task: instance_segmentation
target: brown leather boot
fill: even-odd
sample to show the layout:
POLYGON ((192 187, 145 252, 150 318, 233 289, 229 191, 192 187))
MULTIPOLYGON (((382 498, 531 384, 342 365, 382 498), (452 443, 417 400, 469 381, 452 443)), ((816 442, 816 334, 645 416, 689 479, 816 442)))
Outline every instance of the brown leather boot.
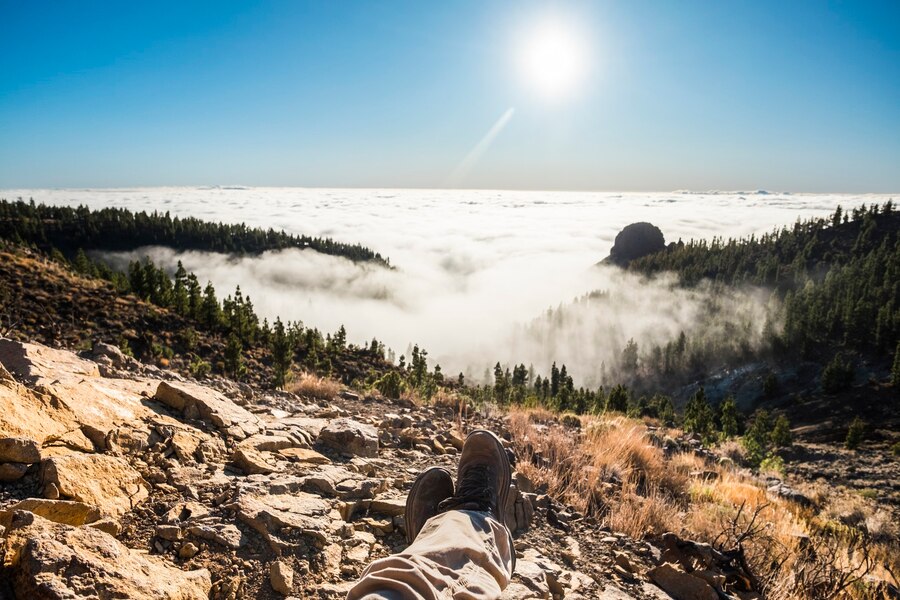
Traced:
POLYGON ((506 527, 506 507, 511 485, 511 467, 507 453, 498 437, 488 430, 474 430, 468 435, 463 448, 458 468, 456 491, 453 496, 442 501, 439 506, 439 512, 450 510, 469 510, 487 512, 506 527))
POLYGON ((408 544, 412 544, 427 520, 438 513, 438 506, 440 502, 452 496, 454 492, 454 486, 451 473, 445 468, 435 466, 427 469, 418 475, 407 498, 405 512, 406 534, 408 544))

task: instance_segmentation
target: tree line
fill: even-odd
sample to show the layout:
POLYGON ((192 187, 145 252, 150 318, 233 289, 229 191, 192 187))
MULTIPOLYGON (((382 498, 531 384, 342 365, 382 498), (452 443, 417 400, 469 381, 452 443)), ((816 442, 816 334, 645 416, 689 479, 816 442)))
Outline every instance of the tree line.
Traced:
POLYGON ((14 242, 30 244, 47 251, 55 248, 70 258, 79 250, 128 251, 142 246, 161 245, 177 249, 252 255, 289 248, 310 249, 325 254, 343 257, 353 261, 373 262, 389 267, 389 261, 378 253, 358 244, 346 244, 327 238, 288 234, 283 231, 249 227, 244 224, 215 223, 191 217, 173 217, 167 212, 135 212, 122 208, 107 208, 92 210, 85 206, 71 207, 36 204, 33 199, 27 202, 21 199, 14 201, 0 200, 0 236, 14 242))
POLYGON ((827 360, 837 351, 856 352, 888 360, 900 340, 900 214, 889 199, 882 205, 863 205, 846 213, 840 206, 828 217, 797 221, 792 228, 783 227, 763 236, 724 240, 720 238, 679 243, 664 251, 633 261, 628 268, 647 275, 665 271, 677 272, 683 285, 692 286, 705 279, 732 285, 747 284, 770 287, 784 303, 784 334, 769 330, 769 336, 776 351, 809 359, 827 360))

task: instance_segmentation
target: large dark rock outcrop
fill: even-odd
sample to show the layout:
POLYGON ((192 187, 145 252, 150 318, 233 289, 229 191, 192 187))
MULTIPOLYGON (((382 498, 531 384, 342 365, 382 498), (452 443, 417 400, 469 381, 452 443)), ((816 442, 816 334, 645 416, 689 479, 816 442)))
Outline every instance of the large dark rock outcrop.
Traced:
POLYGON ((646 222, 638 222, 627 226, 617 234, 614 244, 609 256, 603 262, 609 264, 613 264, 624 267, 633 260, 665 249, 665 240, 662 231, 653 224, 646 222))

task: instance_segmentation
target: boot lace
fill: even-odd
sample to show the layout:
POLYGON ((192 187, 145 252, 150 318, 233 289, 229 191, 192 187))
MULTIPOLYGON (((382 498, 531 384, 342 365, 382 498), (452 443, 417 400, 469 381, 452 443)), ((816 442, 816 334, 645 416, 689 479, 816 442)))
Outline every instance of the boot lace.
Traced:
POLYGON ((441 513, 451 510, 469 510, 486 512, 496 510, 497 496, 492 484, 493 477, 490 467, 484 463, 467 468, 458 481, 456 494, 440 502, 438 508, 441 513))

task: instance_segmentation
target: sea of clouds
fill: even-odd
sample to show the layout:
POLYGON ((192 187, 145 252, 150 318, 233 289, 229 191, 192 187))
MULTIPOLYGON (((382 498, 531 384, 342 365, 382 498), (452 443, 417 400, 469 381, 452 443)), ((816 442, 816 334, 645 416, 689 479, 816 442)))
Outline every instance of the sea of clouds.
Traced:
MULTIPOLYGON (((263 317, 297 320, 330 332, 345 324, 351 341, 359 343, 376 336, 400 355, 417 342, 449 373, 464 372, 477 377, 497 361, 533 363, 538 372, 547 372, 550 360, 567 363, 572 374, 583 381, 595 381, 602 361, 613 360, 629 337, 644 344, 663 343, 679 332, 706 326, 697 320, 709 298, 704 292, 679 290, 670 277, 648 281, 594 264, 607 256, 617 233, 630 222, 650 221, 662 229, 667 241, 760 234, 807 217, 825 216, 839 204, 845 208, 886 200, 888 196, 725 192, 615 193, 452 190, 233 188, 168 188, 57 190, 3 190, 0 195, 8 199, 23 197, 50 204, 125 207, 277 229, 366 245, 391 260, 394 271, 300 249, 266 253, 258 257, 236 257, 198 252, 179 253, 167 248, 148 248, 110 258, 124 260, 146 256, 173 270, 179 259, 204 282, 210 279, 222 297, 240 285, 263 317), (613 299, 603 310, 584 304, 558 329, 538 318, 547 311, 596 289, 611 291, 613 299), (523 332, 536 319, 543 330, 523 332)), ((726 302, 735 319, 762 328, 768 297, 766 290, 740 290, 726 302)))

